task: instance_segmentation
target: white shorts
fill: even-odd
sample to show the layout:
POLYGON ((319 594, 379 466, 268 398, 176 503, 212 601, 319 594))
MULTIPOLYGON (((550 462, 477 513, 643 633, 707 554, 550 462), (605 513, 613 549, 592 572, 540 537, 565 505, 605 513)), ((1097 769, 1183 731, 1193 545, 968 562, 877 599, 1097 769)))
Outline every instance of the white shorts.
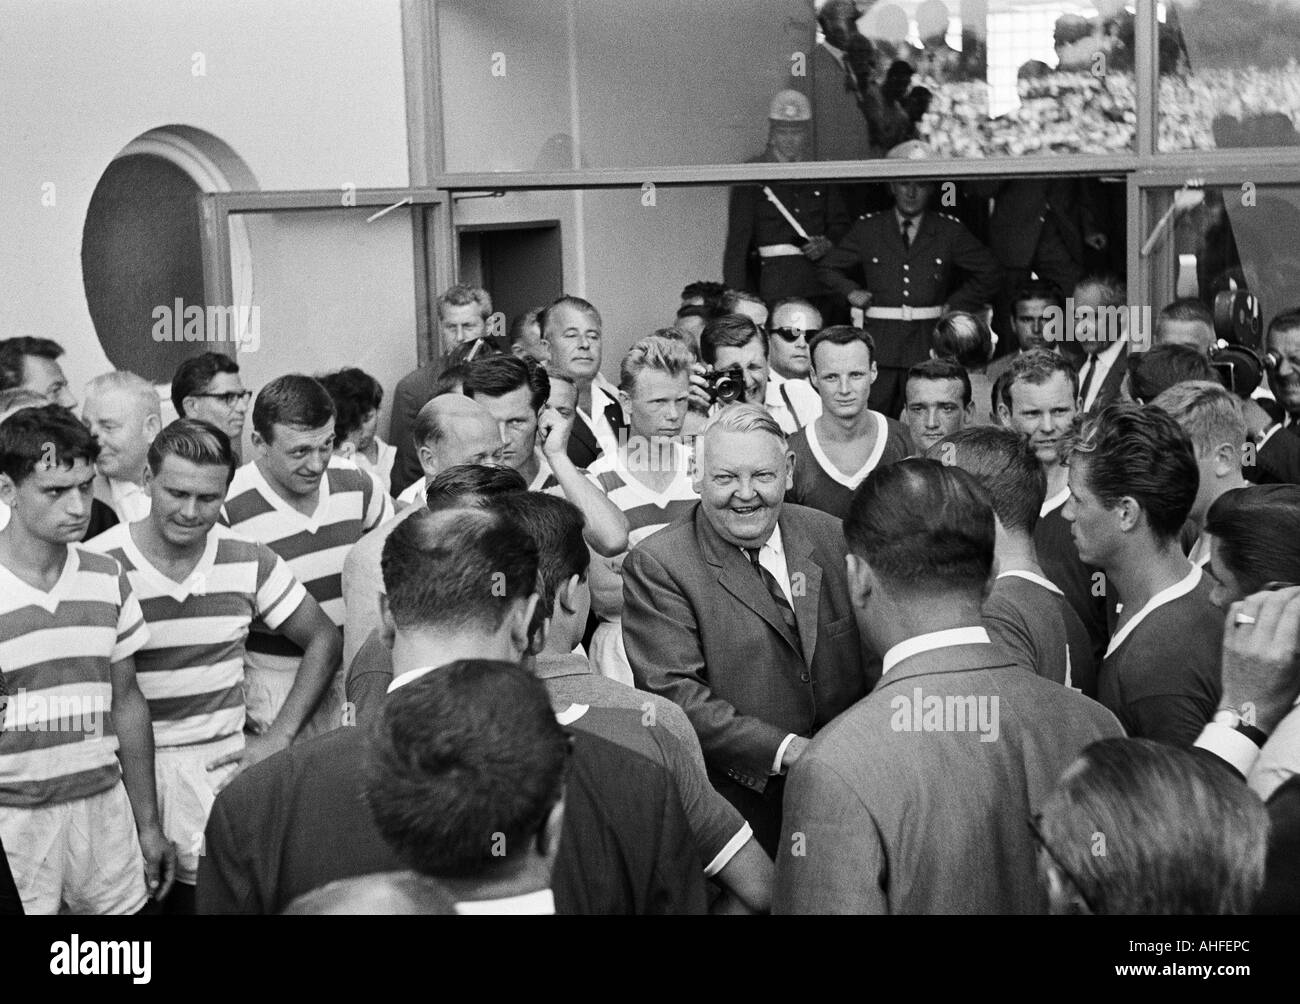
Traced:
POLYGON ((208 817, 217 793, 228 783, 238 769, 236 764, 227 764, 213 771, 207 769, 208 764, 225 755, 244 749, 245 736, 241 733, 214 742, 177 747, 158 747, 155 751, 155 772, 158 804, 162 829, 166 837, 175 844, 177 852, 177 881, 191 885, 196 884, 198 861, 203 851, 203 839, 208 817))
MULTIPOLYGON (((246 711, 246 731, 257 735, 267 731, 279 713, 296 679, 301 658, 248 652, 245 659, 244 688, 246 711)), ((314 712, 300 730, 296 739, 300 741, 331 731, 344 724, 344 709, 346 673, 340 667, 326 688, 314 712)))
POLYGON ((601 620, 593 632, 591 644, 590 661, 598 674, 629 686, 635 686, 633 676, 624 646, 621 628, 621 619, 609 621, 601 620))
POLYGON ((137 913, 148 901, 144 862, 129 798, 121 780, 105 791, 88 797, 50 805, 26 808, 0 806, 0 837, 27 915, 55 915, 59 913, 117 915, 137 913))

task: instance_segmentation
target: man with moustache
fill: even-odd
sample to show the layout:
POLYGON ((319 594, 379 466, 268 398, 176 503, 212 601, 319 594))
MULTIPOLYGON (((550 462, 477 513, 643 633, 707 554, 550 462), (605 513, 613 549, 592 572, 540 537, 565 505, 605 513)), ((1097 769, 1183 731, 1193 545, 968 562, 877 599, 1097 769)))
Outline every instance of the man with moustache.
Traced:
POLYGON ((844 540, 834 517, 782 501, 790 485, 792 459, 779 426, 765 410, 752 404, 732 404, 711 418, 697 443, 696 486, 702 498, 689 515, 641 542, 624 560, 623 638, 637 686, 673 700, 685 710, 699 737, 712 783, 748 819, 761 846, 772 855, 779 835, 784 772, 796 762, 817 730, 865 694, 876 679, 848 603, 844 540))
POLYGON ((163 832, 178 852, 177 884, 167 901, 168 913, 192 913, 198 862, 207 815, 217 792, 234 775, 289 745, 314 709, 339 658, 340 639, 331 622, 294 577, 285 562, 265 545, 243 538, 216 522, 236 465, 228 437, 206 422, 181 419, 164 428, 149 449, 146 486, 151 502, 149 515, 138 523, 117 525, 85 545, 117 560, 139 599, 149 637, 135 657, 140 689, 149 704, 155 746, 156 776, 163 832), (304 656, 283 707, 265 733, 245 738, 244 647, 254 618, 302 648, 304 656))

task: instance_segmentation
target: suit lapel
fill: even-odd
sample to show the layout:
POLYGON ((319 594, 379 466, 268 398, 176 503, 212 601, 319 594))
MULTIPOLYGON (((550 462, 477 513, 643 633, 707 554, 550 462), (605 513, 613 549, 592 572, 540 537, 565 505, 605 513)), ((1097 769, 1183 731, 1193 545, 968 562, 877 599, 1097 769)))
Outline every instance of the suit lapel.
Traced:
POLYGON ((812 666, 818 634, 822 569, 812 558, 813 549, 811 541, 792 522, 782 519, 780 524, 788 571, 790 576, 796 622, 798 626, 805 665, 812 666))
POLYGON ((584 419, 578 415, 574 421, 570 436, 567 452, 571 461, 579 468, 589 467, 599 455, 600 451, 594 435, 584 419))
MULTIPOLYGON (((795 642, 762 582, 739 548, 723 540, 713 529, 697 503, 695 518, 697 534, 705 560, 716 569, 719 584, 740 602, 772 627, 791 648, 797 649, 795 642)), ((799 619, 798 608, 796 603, 796 621, 803 631, 803 622, 799 619)))

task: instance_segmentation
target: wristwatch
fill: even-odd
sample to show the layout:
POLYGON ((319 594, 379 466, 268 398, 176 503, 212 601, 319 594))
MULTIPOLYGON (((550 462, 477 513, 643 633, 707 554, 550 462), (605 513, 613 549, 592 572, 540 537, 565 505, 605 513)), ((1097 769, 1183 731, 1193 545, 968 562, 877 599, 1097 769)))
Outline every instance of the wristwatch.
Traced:
POLYGON ((1244 736, 1261 749, 1267 740, 1267 734, 1255 726, 1246 722, 1238 710, 1233 708, 1220 708, 1212 718, 1215 723, 1228 727, 1244 736))

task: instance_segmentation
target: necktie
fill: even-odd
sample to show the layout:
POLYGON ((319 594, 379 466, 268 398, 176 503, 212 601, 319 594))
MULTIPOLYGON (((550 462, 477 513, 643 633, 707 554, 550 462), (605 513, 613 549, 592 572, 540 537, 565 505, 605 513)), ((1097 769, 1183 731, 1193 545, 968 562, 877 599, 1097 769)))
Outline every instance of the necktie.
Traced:
POLYGON ((797 643, 800 637, 796 619, 793 609, 773 574, 761 565, 759 558, 759 549, 743 549, 746 555, 762 580, 765 587, 775 603, 783 621, 790 631, 797 643))
POLYGON ((911 232, 911 228, 914 222, 909 218, 904 218, 902 224, 901 232, 902 238, 905 248, 910 249, 912 239, 911 232))
POLYGON ((1096 368, 1096 356, 1089 356, 1086 363, 1087 369, 1087 373, 1081 386, 1080 397, 1081 406, 1086 410, 1087 406, 1088 394, 1092 383, 1096 368))

